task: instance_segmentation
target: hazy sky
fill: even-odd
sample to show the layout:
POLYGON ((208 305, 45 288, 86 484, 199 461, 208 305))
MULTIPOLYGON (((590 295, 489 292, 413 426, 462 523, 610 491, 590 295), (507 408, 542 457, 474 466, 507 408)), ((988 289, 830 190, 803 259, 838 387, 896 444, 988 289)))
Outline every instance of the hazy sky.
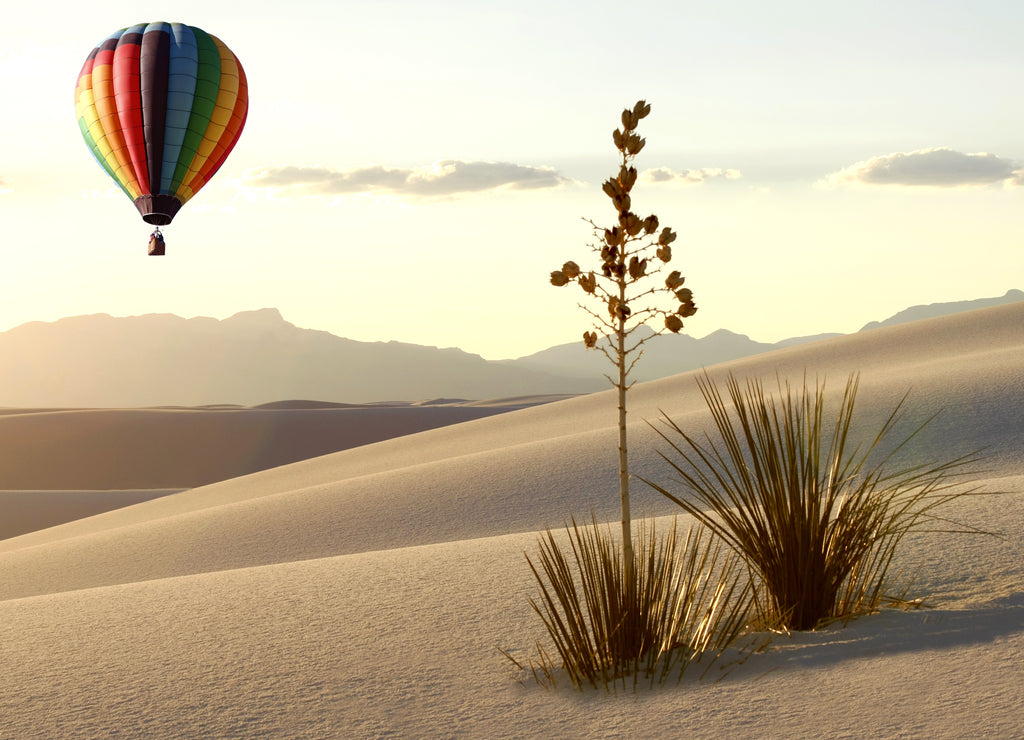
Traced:
POLYGON ((31 321, 89 313, 227 316, 242 310, 276 306, 290 322, 352 338, 459 347, 491 359, 515 357, 579 338, 590 323, 576 304, 580 290, 550 287, 547 274, 568 259, 591 265, 589 219, 610 224, 615 214, 599 185, 618 168, 610 136, 622 108, 644 97, 653 109, 639 131, 648 141, 636 164, 649 175, 634 190, 634 211, 656 214, 679 234, 672 266, 686 275, 700 309, 685 331, 699 337, 724 327, 762 341, 829 331, 847 332, 913 304, 984 297, 1024 287, 1024 4, 1016 0, 841 2, 818 1, 443 2, 416 1, 150 2, 107 0, 75 6, 16 2, 0 23, 0 296, 0 331, 31 321), (222 39, 240 59, 250 83, 250 115, 238 145, 215 179, 165 229, 167 257, 145 256, 150 228, 94 161, 78 133, 73 101, 77 73, 91 48, 117 28, 158 19, 196 25, 222 39))

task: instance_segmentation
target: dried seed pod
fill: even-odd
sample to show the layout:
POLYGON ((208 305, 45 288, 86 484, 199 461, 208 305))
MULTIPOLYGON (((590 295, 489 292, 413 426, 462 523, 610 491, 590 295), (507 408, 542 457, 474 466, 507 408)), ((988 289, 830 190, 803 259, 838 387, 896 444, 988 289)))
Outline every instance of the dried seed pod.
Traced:
POLYGON ((579 276, 581 271, 578 265, 573 261, 568 261, 562 266, 562 271, 567 278, 571 280, 579 276))
POLYGON ((613 296, 608 299, 608 309, 609 313, 613 318, 626 319, 631 314, 631 310, 625 302, 620 301, 618 297, 613 296))
POLYGON ((688 301, 680 305, 680 306, 676 313, 685 318, 694 315, 697 311, 697 307, 692 301, 688 301))
POLYGON ((580 276, 578 282, 581 287, 586 293, 593 294, 596 292, 596 287, 597 283, 596 278, 593 272, 588 273, 590 274, 580 276))
POLYGON ((646 272, 647 263, 647 259, 640 260, 634 256, 630 261, 628 270, 631 278, 638 279, 644 276, 646 272))
POLYGON ((635 104, 632 112, 637 121, 646 117, 651 112, 651 106, 642 99, 635 104))
POLYGON ((649 235, 654 233, 658 229, 659 223, 657 216, 652 214, 645 219, 643 223, 645 234, 649 235))
POLYGON ((658 244, 662 246, 667 246, 676 240, 676 235, 669 227, 665 227, 659 236, 658 244))
POLYGON ((588 349, 595 347, 598 339, 596 332, 585 331, 583 335, 585 345, 588 349))
POLYGON ((671 259, 672 254, 670 246, 661 246, 656 251, 656 257, 664 263, 668 263, 671 259))
POLYGON ((665 280, 665 284, 667 288, 674 291, 684 284, 685 279, 678 270, 676 270, 671 272, 665 280))
POLYGON ((617 129, 613 132, 613 141, 616 147, 620 152, 625 150, 626 144, 626 136, 621 130, 617 129))
POLYGON ((667 329, 673 333, 678 333, 683 327, 683 321, 676 315, 669 315, 665 317, 665 325, 667 329))
POLYGON ((551 284, 557 287, 561 287, 567 285, 569 281, 569 279, 561 270, 551 271, 550 278, 551 284))
POLYGON ((608 311, 610 316, 616 317, 619 307, 620 302, 619 297, 613 296, 608 298, 608 311))
POLYGON ((635 184, 638 174, 635 167, 628 167, 622 166, 617 179, 621 187, 624 192, 629 192, 635 184))

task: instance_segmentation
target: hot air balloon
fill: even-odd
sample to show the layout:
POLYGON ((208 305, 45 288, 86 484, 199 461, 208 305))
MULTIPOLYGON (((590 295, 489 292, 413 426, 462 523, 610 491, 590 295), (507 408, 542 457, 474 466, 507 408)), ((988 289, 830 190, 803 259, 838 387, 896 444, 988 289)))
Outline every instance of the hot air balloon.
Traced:
POLYGON ((98 162, 133 201, 144 221, 157 226, 150 239, 150 254, 163 254, 163 240, 159 227, 170 223, 179 210, 219 169, 237 141, 245 123, 248 106, 247 81, 240 62, 222 41, 198 28, 178 23, 159 22, 129 26, 113 33, 92 50, 80 71, 74 98, 81 134, 98 162))

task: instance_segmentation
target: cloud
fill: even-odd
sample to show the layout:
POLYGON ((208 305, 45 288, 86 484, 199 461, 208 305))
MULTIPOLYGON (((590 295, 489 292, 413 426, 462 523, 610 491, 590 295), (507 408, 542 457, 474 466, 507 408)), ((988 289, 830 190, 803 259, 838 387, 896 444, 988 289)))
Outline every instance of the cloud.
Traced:
POLYGON ((11 182, 7 179, 1 176, 0 177, 0 195, 13 192, 13 187, 11 182))
POLYGON ((557 187, 572 182, 552 168, 523 166, 510 163, 445 160, 430 165, 411 168, 396 168, 374 165, 337 169, 320 166, 301 167, 295 166, 268 167, 246 173, 241 182, 244 187, 273 189, 293 193, 316 195, 339 195, 363 193, 379 193, 425 197, 441 197, 495 190, 532 190, 557 187))
POLYGON ((734 169, 712 168, 689 169, 678 171, 663 167, 644 171, 640 176, 641 180, 652 183, 699 184, 709 180, 735 180, 742 178, 741 171, 734 169))
POLYGON ((819 183, 827 187, 849 184, 876 185, 892 185, 908 187, 964 187, 1000 184, 1015 186, 1024 185, 1024 169, 1020 164, 989 153, 963 153, 947 148, 919 149, 908 153, 901 152, 875 157, 852 165, 825 177, 819 183))

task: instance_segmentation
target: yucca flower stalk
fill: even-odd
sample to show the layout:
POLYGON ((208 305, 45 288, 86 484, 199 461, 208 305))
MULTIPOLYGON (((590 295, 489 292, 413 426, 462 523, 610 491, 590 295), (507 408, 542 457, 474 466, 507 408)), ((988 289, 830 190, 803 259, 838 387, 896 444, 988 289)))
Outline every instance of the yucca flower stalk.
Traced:
POLYGON ((590 300, 598 302, 599 310, 579 304, 593 319, 593 331, 584 331, 584 346, 602 351, 615 368, 614 375, 605 375, 618 392, 618 454, 622 536, 627 572, 633 567, 627 429, 627 392, 632 385, 628 376, 642 354, 642 346, 651 336, 635 338, 633 332, 652 319, 663 318, 663 328, 675 333, 683 328, 683 320, 697 312, 691 289, 683 287, 685 279, 678 271, 672 271, 660 284, 652 280, 672 258, 672 245, 677 235, 668 227, 661 228, 656 214, 642 218, 632 211, 632 191, 639 176, 633 161, 647 143, 636 131, 640 121, 650 114, 651 106, 642 100, 621 112, 621 128, 616 128, 611 137, 620 157, 619 174, 603 182, 603 191, 611 200, 617 215, 615 224, 606 229, 589 220, 598 242, 588 245, 600 259, 599 269, 584 272, 576 262, 570 261, 550 274, 550 282, 559 288, 575 281, 590 300), (653 299, 662 294, 669 294, 671 309, 661 308, 653 299))
POLYGON ((697 382, 713 417, 717 438, 696 439, 666 416, 657 431, 669 445, 673 456, 662 454, 682 483, 672 491, 649 480, 644 481, 704 524, 746 561, 756 588, 756 601, 767 627, 784 630, 808 630, 830 620, 848 618, 876 610, 881 604, 903 597, 894 591, 890 571, 897 548, 908 532, 934 524, 939 532, 979 532, 938 515, 937 510, 980 489, 965 485, 975 453, 940 462, 898 463, 896 459, 931 420, 927 420, 904 437, 895 433, 906 403, 905 395, 877 430, 858 446, 851 434, 859 376, 849 376, 834 422, 828 424, 824 382, 797 390, 778 380, 778 399, 767 394, 761 381, 749 380, 744 388, 731 373, 727 382, 728 403, 707 372, 697 382))

